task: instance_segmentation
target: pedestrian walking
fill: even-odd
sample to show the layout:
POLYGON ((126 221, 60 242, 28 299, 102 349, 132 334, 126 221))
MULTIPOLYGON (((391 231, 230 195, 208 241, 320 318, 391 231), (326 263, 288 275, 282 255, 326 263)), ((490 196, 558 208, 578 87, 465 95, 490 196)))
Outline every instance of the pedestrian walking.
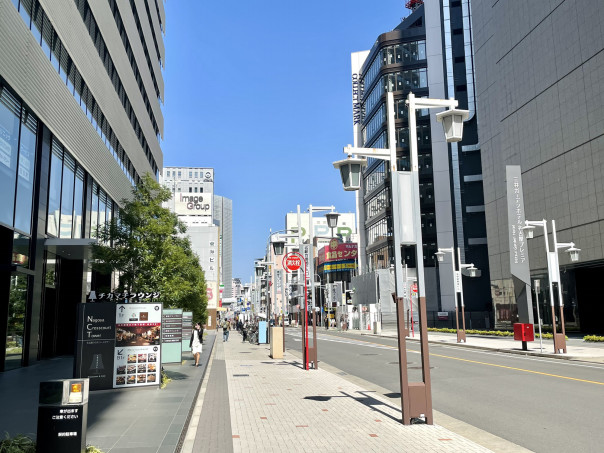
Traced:
POLYGON ((194 356, 195 360, 194 366, 198 368, 199 364, 200 357, 202 350, 202 345, 203 331, 199 323, 196 323, 190 339, 190 347, 194 356))
POLYGON ((230 324, 228 320, 225 320, 223 323, 222 327, 223 329, 223 342, 229 341, 228 340, 229 336, 230 324))

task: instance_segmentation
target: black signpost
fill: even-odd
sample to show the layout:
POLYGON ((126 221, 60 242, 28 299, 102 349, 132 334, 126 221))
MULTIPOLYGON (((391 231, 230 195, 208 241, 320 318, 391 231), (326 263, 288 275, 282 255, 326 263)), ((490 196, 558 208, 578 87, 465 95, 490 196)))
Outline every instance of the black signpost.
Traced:
POLYGON ((90 390, 96 390, 111 389, 113 385, 113 372, 115 337, 115 318, 116 304, 112 302, 103 302, 101 303, 87 303, 78 305, 78 334, 76 348, 76 359, 74 363, 74 377, 88 377, 90 381, 90 390))

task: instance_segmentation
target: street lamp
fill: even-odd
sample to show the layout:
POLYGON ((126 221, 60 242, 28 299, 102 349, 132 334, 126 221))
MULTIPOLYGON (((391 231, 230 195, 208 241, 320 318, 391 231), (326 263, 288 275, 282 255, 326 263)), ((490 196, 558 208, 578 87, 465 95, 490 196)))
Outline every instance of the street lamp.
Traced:
POLYGON ((469 277, 476 277, 478 274, 478 269, 472 264, 462 264, 461 261, 460 247, 457 248, 457 266, 460 270, 456 270, 455 250, 452 246, 451 248, 439 248, 435 254, 439 263, 444 261, 445 253, 451 253, 454 288, 455 312, 456 321, 457 339, 457 343, 463 342, 467 343, 465 321, 465 311, 463 289, 462 271, 466 268, 469 277), (458 302, 457 294, 460 293, 462 313, 462 330, 459 329, 458 302))
POLYGON ((564 243, 558 243, 555 224, 555 220, 551 220, 554 251, 550 253, 547 226, 547 221, 544 219, 540 221, 533 221, 525 220, 525 225, 522 229, 528 239, 533 238, 533 231, 536 226, 543 228, 548 270, 549 284, 550 302, 552 313, 552 322, 554 346, 554 353, 558 354, 561 349, 565 354, 567 351, 565 333, 565 325, 563 308, 564 304, 562 294, 562 288, 560 274, 560 268, 558 254, 558 250, 565 249, 568 253, 572 262, 578 262, 580 249, 576 248, 574 242, 564 243), (558 290, 559 306, 561 326, 561 334, 556 333, 556 325, 555 304, 553 290, 553 282, 557 282, 558 290))
POLYGON ((390 91, 387 95, 388 149, 345 147, 344 152, 350 158, 332 163, 340 172, 345 190, 359 190, 362 163, 359 159, 353 160, 352 155, 360 157, 370 157, 389 161, 390 169, 392 212, 394 231, 394 250, 396 293, 393 297, 397 303, 397 321, 399 337, 399 356, 403 424, 411 424, 411 419, 425 415, 427 424, 433 423, 425 295, 425 291, 420 208, 416 116, 415 109, 448 108, 447 114, 438 117, 443 124, 447 142, 459 141, 463 130, 461 124, 467 116, 467 112, 456 110, 458 103, 455 99, 448 100, 421 98, 416 99, 414 93, 409 93, 407 98, 411 172, 397 172, 396 137, 394 114, 394 95, 390 91), (404 320, 404 303, 399 303, 402 299, 402 289, 401 248, 402 244, 415 245, 416 253, 419 313, 420 319, 421 350, 423 383, 416 383, 410 388, 408 381, 404 320), (412 225, 403 225, 400 198, 404 197, 405 204, 412 209, 412 225), (399 191, 399 184, 405 184, 405 189, 399 191))

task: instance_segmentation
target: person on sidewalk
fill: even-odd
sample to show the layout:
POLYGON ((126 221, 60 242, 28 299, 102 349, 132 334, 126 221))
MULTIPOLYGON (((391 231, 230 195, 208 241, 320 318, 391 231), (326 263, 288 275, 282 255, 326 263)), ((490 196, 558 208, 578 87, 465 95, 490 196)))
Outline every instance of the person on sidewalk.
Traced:
POLYGON ((196 323, 190 339, 190 347, 195 358, 195 362, 194 366, 197 367, 199 366, 200 355, 202 351, 202 344, 203 332, 199 323, 196 323))
POLYGON ((228 340, 229 336, 230 324, 228 321, 229 320, 225 320, 222 325, 223 333, 223 342, 229 341, 228 340))

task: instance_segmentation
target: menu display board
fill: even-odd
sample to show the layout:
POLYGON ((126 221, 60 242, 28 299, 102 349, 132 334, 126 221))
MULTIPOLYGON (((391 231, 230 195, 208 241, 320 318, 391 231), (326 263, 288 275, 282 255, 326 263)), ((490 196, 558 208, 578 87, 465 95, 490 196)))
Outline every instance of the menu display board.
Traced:
POLYGON ((148 304, 116 304, 115 342, 113 384, 113 388, 119 388, 152 385, 159 385, 161 378, 161 350, 160 343, 162 323, 162 303, 150 303, 148 304))

